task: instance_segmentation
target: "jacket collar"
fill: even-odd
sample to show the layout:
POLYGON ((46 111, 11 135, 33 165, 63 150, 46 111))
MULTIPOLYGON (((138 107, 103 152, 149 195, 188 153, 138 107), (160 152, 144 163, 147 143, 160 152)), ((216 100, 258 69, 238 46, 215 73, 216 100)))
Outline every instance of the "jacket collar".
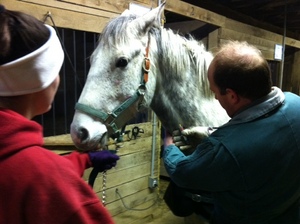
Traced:
POLYGON ((227 123, 222 126, 224 126, 248 122, 256 119, 262 116, 265 116, 272 111, 282 105, 285 99, 285 96, 283 92, 279 88, 274 86, 269 94, 255 101, 250 105, 246 108, 239 112, 227 123))

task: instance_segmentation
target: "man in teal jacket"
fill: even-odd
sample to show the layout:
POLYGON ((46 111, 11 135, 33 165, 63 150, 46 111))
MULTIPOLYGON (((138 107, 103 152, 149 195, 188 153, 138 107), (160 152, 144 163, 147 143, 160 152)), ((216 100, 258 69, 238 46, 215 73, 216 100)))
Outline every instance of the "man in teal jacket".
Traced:
POLYGON ((172 179, 178 186, 194 190, 212 191, 214 208, 212 212, 211 223, 231 224, 293 224, 300 223, 300 212, 299 208, 300 188, 300 97, 292 93, 282 92, 278 87, 272 87, 270 68, 258 49, 244 42, 233 41, 223 46, 212 61, 208 71, 208 77, 211 89, 214 93, 216 98, 227 112, 232 119, 209 135, 203 127, 187 129, 184 133, 188 135, 198 134, 197 135, 207 136, 190 156, 185 156, 173 142, 172 136, 168 135, 165 138, 165 149, 163 155, 166 169, 172 179))

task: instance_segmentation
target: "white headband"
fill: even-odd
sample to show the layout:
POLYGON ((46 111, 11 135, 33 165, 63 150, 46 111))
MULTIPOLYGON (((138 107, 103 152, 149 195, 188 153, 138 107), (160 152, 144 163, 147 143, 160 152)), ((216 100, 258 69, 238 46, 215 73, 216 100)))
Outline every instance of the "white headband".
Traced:
POLYGON ((50 37, 46 43, 38 49, 20 58, 8 63, 4 64, 0 66, 0 96, 10 96, 23 95, 40 91, 48 87, 55 79, 58 75, 62 65, 64 58, 64 53, 60 42, 55 31, 51 26, 45 25, 50 31, 50 37))

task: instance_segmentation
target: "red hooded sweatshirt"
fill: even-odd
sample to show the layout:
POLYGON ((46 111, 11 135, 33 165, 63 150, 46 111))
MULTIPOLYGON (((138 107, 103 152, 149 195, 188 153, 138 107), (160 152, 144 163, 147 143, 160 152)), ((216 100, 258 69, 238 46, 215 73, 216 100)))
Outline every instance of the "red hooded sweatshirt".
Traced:
POLYGON ((22 223, 35 224, 91 224, 95 223, 100 224, 109 224, 114 223, 110 215, 92 189, 81 177, 85 168, 90 167, 90 161, 87 154, 73 153, 68 156, 60 156, 42 147, 43 143, 42 127, 38 124, 12 111, 4 109, 0 109, 0 168, 1 172, 0 181, 0 224, 18 224, 22 223))

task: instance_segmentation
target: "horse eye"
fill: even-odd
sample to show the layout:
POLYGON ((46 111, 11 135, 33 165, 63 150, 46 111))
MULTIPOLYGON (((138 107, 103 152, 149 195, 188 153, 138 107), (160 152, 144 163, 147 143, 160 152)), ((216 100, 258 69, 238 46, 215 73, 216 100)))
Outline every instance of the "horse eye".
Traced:
POLYGON ((126 58, 122 57, 118 59, 116 63, 116 67, 126 67, 128 63, 128 60, 126 58))

